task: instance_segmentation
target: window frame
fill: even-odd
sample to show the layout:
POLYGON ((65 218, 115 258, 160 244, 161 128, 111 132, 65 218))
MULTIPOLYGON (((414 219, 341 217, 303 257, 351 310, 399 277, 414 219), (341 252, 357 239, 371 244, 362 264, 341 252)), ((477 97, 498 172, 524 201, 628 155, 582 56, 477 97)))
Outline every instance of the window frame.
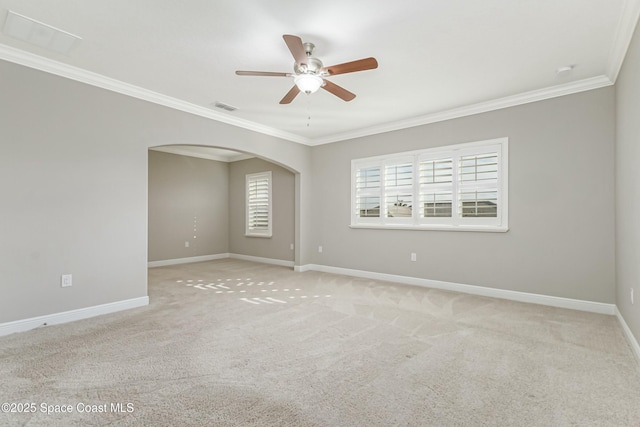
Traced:
POLYGON ((273 203, 272 194, 272 171, 261 172, 248 174, 245 175, 245 237, 256 237, 271 238, 273 225, 272 218, 272 207, 273 203), (262 229, 252 228, 250 219, 252 202, 250 196, 250 186, 253 181, 266 179, 268 187, 267 204, 268 208, 268 224, 266 229, 262 229))
POLYGON ((508 137, 431 148, 351 160, 351 201, 350 228, 359 228, 468 231, 503 232, 508 231, 508 137), (452 159, 452 183, 436 183, 431 186, 433 191, 451 191, 451 217, 424 217, 416 207, 422 204, 422 195, 429 185, 420 183, 420 163, 426 161, 452 159), (385 175, 387 167, 406 163, 406 159, 411 159, 413 166, 412 187, 409 191, 412 195, 412 216, 403 218, 388 218, 386 198, 392 193, 387 191, 385 175), (357 188, 357 177, 359 169, 379 167, 381 178, 379 190, 367 191, 367 195, 380 198, 380 217, 358 217, 357 198, 364 193, 357 188), (464 217, 458 212, 461 201, 460 192, 462 188, 490 191, 495 189, 497 205, 496 217, 464 217), (460 158, 464 156, 482 155, 489 153, 497 153, 497 179, 488 181, 460 181, 459 169, 460 158))

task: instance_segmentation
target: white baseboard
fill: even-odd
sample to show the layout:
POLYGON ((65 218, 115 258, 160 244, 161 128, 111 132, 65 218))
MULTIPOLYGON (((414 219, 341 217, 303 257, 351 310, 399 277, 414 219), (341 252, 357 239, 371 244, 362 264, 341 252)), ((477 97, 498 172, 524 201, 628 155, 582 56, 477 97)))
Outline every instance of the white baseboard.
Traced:
POLYGON ((239 254, 229 253, 229 257, 233 259, 237 259, 256 262, 289 267, 294 267, 294 261, 289 261, 262 257, 252 256, 239 254))
POLYGON ((0 336, 3 336, 19 332, 24 332, 38 327, 59 324, 79 320, 139 307, 145 306, 149 304, 149 297, 145 296, 121 301, 52 314, 15 321, 0 324, 0 336))
POLYGON ((290 267, 294 267, 294 262, 292 261, 283 260, 261 257, 240 254, 228 253, 223 253, 219 254, 216 254, 183 258, 154 261, 148 262, 148 268, 167 266, 181 264, 200 262, 223 259, 230 258, 269 264, 290 267))
POLYGON ((148 262, 148 268, 160 267, 165 266, 181 264, 208 261, 229 258, 230 254, 228 253, 222 253, 220 254, 216 254, 183 258, 154 261, 148 262))
POLYGON ((295 268, 299 272, 311 270, 330 273, 399 283, 459 292, 470 294, 544 305, 549 306, 611 315, 615 314, 616 306, 611 304, 580 300, 507 290, 470 285, 412 277, 350 269, 321 265, 309 264, 295 268))
POLYGON ((639 363, 640 361, 640 345, 628 326, 626 322, 616 306, 615 314, 622 327, 626 337, 639 363))

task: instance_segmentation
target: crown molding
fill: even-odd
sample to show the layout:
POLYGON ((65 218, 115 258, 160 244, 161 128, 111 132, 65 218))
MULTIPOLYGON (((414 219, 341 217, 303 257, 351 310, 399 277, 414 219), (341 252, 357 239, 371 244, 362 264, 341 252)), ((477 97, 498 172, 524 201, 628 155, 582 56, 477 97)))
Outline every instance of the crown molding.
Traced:
POLYGON ((616 31, 607 69, 607 75, 612 82, 615 83, 622 66, 640 16, 640 0, 625 0, 616 31))
POLYGON ((0 59, 87 84, 149 102, 214 120, 245 129, 287 140, 304 144, 308 143, 308 139, 297 135, 235 117, 230 116, 181 100, 92 72, 2 44, 0 44, 0 59))
POLYGON ((314 139, 310 145, 319 145, 383 133, 434 123, 473 115, 558 97, 614 85, 608 77, 603 75, 578 81, 536 90, 462 107, 420 116, 414 118, 392 122, 371 127, 333 135, 326 137, 314 139))
POLYGON ((218 155, 210 153, 191 150, 189 146, 182 146, 173 145, 169 146, 150 147, 149 150, 185 156, 217 161, 222 162, 229 163, 254 158, 255 156, 238 152, 228 156, 218 155))
MULTIPOLYGON (((612 79, 604 75, 528 92, 412 118, 312 139, 266 126, 250 121, 233 117, 181 100, 113 79, 105 76, 5 45, 0 44, 0 59, 129 96, 245 129, 310 146, 315 146, 404 129, 497 110, 609 86, 615 84, 612 79)), ((621 62, 616 69, 616 77, 623 59, 637 21, 636 15, 631 26, 631 19, 624 18, 625 24, 620 26, 616 38, 618 46, 625 46, 615 50, 621 52, 612 57, 621 62)), ((626 9, 631 8, 636 14, 640 13, 640 0, 627 0, 626 9)))

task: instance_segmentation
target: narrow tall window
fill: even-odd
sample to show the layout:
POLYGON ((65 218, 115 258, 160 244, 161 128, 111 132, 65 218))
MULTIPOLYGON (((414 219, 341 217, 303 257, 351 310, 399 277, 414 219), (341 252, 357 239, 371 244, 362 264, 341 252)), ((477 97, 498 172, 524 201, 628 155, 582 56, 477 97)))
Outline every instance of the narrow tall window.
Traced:
POLYGON ((375 166, 373 167, 363 167, 358 170, 355 179, 355 210, 354 215, 359 218, 380 218, 380 200, 381 178, 381 166, 375 166))
POLYGON ((405 161, 398 159, 385 165, 385 200, 386 208, 385 210, 387 218, 395 218, 399 221, 404 221, 399 218, 411 218, 413 209, 413 163, 411 158, 405 161))
POLYGON ((268 237, 272 237, 272 207, 271 184, 272 176, 270 171, 246 175, 246 229, 245 233, 247 236, 268 237))
POLYGON ((453 178, 453 162, 451 157, 446 157, 419 161, 419 193, 420 201, 419 218, 431 218, 440 217, 451 218, 452 214, 453 178))
POLYGON ((498 199, 498 190, 497 186, 498 174, 498 152, 480 154, 460 157, 459 164, 459 211, 462 217, 497 217, 498 199))

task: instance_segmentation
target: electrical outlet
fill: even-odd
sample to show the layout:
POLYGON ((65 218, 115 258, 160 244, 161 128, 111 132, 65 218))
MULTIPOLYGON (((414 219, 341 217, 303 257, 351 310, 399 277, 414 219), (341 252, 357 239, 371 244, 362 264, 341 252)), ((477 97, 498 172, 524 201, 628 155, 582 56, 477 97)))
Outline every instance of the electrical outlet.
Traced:
POLYGON ((318 246, 318 252, 321 253, 323 252, 323 248, 322 246, 318 246))
POLYGON ((185 248, 188 248, 190 245, 189 241, 185 241, 185 248))
POLYGON ((631 288, 630 293, 630 299, 632 306, 634 303, 634 288, 631 288))
POLYGON ((62 275, 61 276, 61 287, 68 287, 72 286, 72 275, 70 274, 64 274, 62 275))
POLYGON ((294 245, 292 242, 290 245, 290 250, 294 250, 294 245))
POLYGON ((417 257, 416 253, 411 253, 411 261, 415 262, 416 260, 417 262, 417 257))

